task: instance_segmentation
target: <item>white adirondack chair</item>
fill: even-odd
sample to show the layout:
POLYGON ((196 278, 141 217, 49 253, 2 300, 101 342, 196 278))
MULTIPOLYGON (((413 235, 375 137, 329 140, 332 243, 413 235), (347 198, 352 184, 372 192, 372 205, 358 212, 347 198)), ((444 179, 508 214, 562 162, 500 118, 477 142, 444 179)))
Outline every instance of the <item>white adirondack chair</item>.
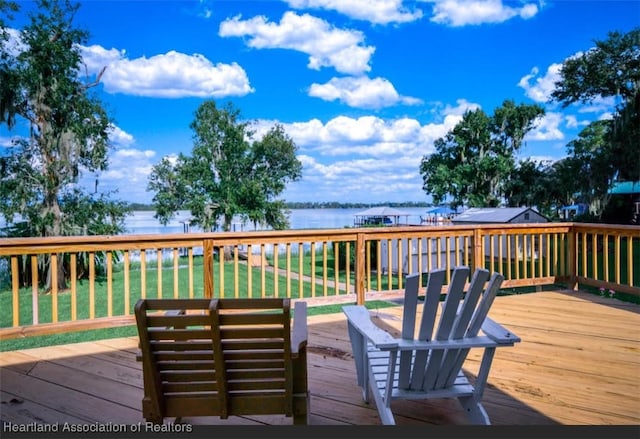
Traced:
POLYGON ((469 274, 469 267, 455 267, 438 320, 437 310, 446 271, 441 269, 429 272, 421 322, 415 338, 419 285, 419 274, 408 275, 406 280, 401 338, 396 338, 373 323, 366 307, 353 305, 342 307, 348 319, 348 329, 356 367, 357 383, 363 390, 363 398, 368 404, 371 390, 383 424, 395 424, 390 402, 395 399, 458 398, 472 423, 490 425, 490 420, 481 402, 496 347, 512 346, 521 339, 489 318, 487 314, 504 277, 496 272, 489 278, 489 271, 477 268, 465 295, 463 290, 469 274), (470 348, 484 348, 484 353, 478 375, 473 386, 462 370, 462 366, 470 348))

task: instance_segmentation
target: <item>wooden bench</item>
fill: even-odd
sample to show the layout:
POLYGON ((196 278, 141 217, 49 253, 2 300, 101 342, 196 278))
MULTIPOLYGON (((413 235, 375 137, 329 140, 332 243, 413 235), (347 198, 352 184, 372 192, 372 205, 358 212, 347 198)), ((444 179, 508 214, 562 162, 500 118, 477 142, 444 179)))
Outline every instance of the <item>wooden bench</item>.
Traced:
POLYGON ((306 345, 307 341, 306 302, 296 302, 294 310, 295 318, 291 325, 290 299, 140 299, 134 308, 140 341, 140 357, 143 368, 144 393, 142 408, 144 418, 149 422, 162 423, 166 417, 174 417, 178 423, 182 417, 201 416, 218 416, 224 419, 230 416, 283 414, 293 418, 293 424, 307 424, 309 412, 306 345))

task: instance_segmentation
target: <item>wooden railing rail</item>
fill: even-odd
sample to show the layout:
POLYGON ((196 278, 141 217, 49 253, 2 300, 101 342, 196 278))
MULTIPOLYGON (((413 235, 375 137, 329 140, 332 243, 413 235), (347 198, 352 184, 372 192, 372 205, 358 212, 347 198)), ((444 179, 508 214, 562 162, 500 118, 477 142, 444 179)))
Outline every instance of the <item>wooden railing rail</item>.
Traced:
POLYGON ((426 273, 436 267, 445 268, 449 274, 457 264, 502 272, 505 277, 503 288, 563 283, 572 290, 579 284, 640 295, 640 227, 568 223, 494 224, 467 226, 417 226, 213 233, 32 238, 0 238, 0 337, 7 338, 131 323, 133 304, 141 297, 287 297, 295 299, 323 299, 341 296, 364 304, 365 294, 403 289, 404 276, 409 273, 426 273))

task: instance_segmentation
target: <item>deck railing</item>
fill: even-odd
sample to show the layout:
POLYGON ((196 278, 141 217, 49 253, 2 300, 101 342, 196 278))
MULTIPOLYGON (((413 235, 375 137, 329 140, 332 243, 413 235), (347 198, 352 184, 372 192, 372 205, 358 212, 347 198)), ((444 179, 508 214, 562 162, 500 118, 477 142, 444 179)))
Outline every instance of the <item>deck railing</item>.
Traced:
POLYGON ((504 274, 503 288, 563 283, 571 289, 580 284, 640 295, 640 227, 566 223, 540 224, 452 226, 419 226, 182 234, 0 239, 0 338, 6 338, 131 324, 133 306, 140 297, 278 297, 327 299, 341 297, 364 303, 366 293, 403 289, 404 275, 415 272, 425 273, 436 267, 446 268, 448 273, 457 265, 481 266, 504 274))

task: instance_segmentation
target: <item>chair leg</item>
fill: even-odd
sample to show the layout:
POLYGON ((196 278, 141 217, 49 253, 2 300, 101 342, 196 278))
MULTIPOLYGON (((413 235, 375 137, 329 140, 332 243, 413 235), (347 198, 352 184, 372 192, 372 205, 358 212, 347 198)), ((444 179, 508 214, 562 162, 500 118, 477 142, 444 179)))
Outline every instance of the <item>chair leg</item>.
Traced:
POLYGON ((293 424, 296 425, 309 425, 309 416, 308 412, 303 414, 298 414, 293 416, 293 424))
POLYGON ((293 425, 309 425, 310 409, 310 396, 307 391, 306 395, 301 395, 294 398, 294 402, 293 425))
MULTIPOLYGON (((382 424, 387 425, 396 425, 395 420, 390 405, 390 401, 385 401, 379 389, 367 386, 367 389, 372 393, 382 424)), ((376 385, 375 376, 374 378, 373 373, 370 369, 369 383, 374 386, 376 385)))
POLYGON ((490 425, 490 420, 488 415, 482 404, 478 401, 472 396, 470 397, 462 397, 458 398, 461 404, 465 410, 468 418, 473 424, 486 425, 490 425))

